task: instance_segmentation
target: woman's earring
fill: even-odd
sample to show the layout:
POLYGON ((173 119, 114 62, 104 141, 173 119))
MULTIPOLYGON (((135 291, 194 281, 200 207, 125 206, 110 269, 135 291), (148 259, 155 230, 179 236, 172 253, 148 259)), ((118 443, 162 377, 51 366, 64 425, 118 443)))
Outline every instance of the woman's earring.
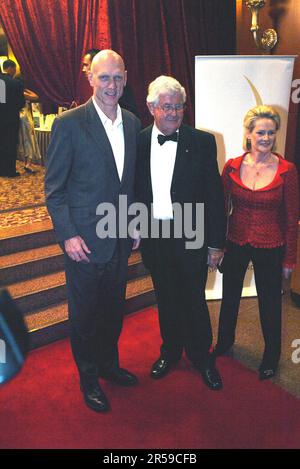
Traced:
POLYGON ((246 140, 246 146, 247 150, 250 150, 251 148, 251 141, 248 137, 246 140))

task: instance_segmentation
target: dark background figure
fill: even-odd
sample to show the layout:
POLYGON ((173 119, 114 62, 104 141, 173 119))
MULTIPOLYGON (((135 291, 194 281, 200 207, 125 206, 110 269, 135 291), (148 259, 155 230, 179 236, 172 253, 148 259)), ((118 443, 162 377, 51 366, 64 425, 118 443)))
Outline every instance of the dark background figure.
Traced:
POLYGON ((26 87, 23 75, 20 73, 14 77, 21 82, 24 88, 25 107, 20 110, 20 115, 19 141, 17 155, 18 153, 18 159, 24 161, 24 169, 27 174, 36 174, 37 170, 32 165, 32 163, 41 162, 41 156, 35 132, 31 104, 39 101, 39 95, 26 87))
POLYGON ((282 277, 288 278, 296 264, 297 238, 299 207, 298 179, 296 167, 274 151, 277 131, 280 127, 280 117, 276 110, 269 106, 261 105, 249 110, 244 119, 244 145, 245 153, 241 156, 228 160, 223 170, 223 178, 228 217, 228 229, 225 255, 221 265, 223 273, 223 295, 219 322, 218 339, 214 352, 216 357, 230 352, 235 340, 235 333, 244 278, 250 259, 253 264, 258 300, 260 319, 265 347, 259 370, 259 380, 271 379, 275 374, 279 363, 281 348, 281 323, 282 277))
MULTIPOLYGON (((138 117, 139 117, 136 104, 135 98, 132 89, 129 84, 125 85, 123 94, 119 101, 121 108, 125 109, 131 112, 138 117)), ((87 50, 82 60, 82 71, 86 76, 88 80, 88 74, 90 70, 92 61, 95 56, 101 49, 92 48, 87 50)), ((91 89, 89 89, 87 99, 89 98, 91 93, 91 89)))
POLYGON ((58 238, 64 250, 70 324, 70 335, 73 354, 79 372, 81 389, 87 406, 97 412, 109 411, 110 405, 98 382, 99 376, 123 387, 137 384, 137 379, 131 372, 119 367, 118 340, 121 332, 124 313, 128 260, 133 243, 130 238, 120 239, 113 235, 102 238, 98 236, 96 228, 101 218, 95 213, 100 203, 113 203, 117 213, 117 219, 123 215, 127 221, 127 206, 124 213, 118 210, 119 195, 127 196, 128 205, 134 201, 134 182, 137 142, 141 124, 133 114, 120 108, 118 104, 127 76, 123 60, 117 53, 111 50, 102 50, 94 59, 89 76, 90 83, 93 88, 93 96, 86 104, 63 113, 54 121, 50 144, 47 152, 45 185, 47 206, 58 238))
POLYGON ((3 80, 5 87, 5 100, 4 104, 0 99, 0 143, 1 147, 0 164, 0 176, 5 177, 15 177, 20 175, 16 171, 16 165, 18 138, 19 126, 19 111, 24 107, 25 103, 23 86, 21 82, 13 78, 16 73, 16 63, 9 59, 3 62, 3 73, 0 73, 0 80, 3 80))
POLYGON ((206 385, 214 391, 222 388, 221 378, 212 361, 209 352, 212 341, 212 332, 209 313, 205 298, 205 289, 209 265, 215 268, 222 255, 225 238, 225 221, 223 191, 216 158, 216 143, 213 135, 182 124, 186 97, 185 91, 178 81, 171 77, 160 76, 150 84, 147 100, 148 107, 154 118, 154 124, 142 131, 139 146, 136 181, 137 191, 137 200, 145 204, 150 212, 153 204, 153 219, 157 220, 161 227, 168 221, 171 226, 171 234, 169 238, 164 238, 161 233, 157 239, 149 234, 148 239, 142 235, 141 250, 144 263, 151 273, 157 300, 162 343, 160 357, 153 365, 150 377, 157 379, 164 377, 179 360, 184 351, 201 375, 206 385), (186 226, 182 226, 180 238, 175 233, 176 223, 172 203, 178 203, 182 209, 182 219, 186 218, 197 233, 204 232, 204 244, 200 243, 192 249, 186 246, 186 226), (196 217, 197 204, 204 204, 204 222, 199 227, 196 217), (186 202, 192 206, 190 217, 186 217, 185 208, 186 202))

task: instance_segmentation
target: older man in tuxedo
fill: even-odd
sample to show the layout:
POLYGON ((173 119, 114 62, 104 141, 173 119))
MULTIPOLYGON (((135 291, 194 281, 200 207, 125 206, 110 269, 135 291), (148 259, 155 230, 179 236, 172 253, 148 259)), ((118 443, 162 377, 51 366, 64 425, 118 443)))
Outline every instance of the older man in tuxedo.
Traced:
POLYGON ((161 232, 158 237, 151 232, 143 236, 141 247, 143 260, 146 267, 150 270, 157 298, 162 343, 160 357, 153 365, 150 377, 157 379, 164 377, 180 359, 183 351, 200 372, 205 383, 211 390, 219 390, 222 386, 221 377, 216 369, 209 353, 212 340, 212 330, 205 295, 208 266, 216 267, 222 256, 225 233, 225 221, 223 192, 216 159, 216 146, 214 136, 207 132, 194 129, 182 123, 184 114, 186 94, 180 83, 172 77, 160 76, 150 84, 147 100, 148 109, 154 118, 154 124, 142 131, 139 145, 136 183, 138 200, 147 205, 149 213, 152 209, 149 227, 156 223, 161 232), (184 221, 180 235, 176 218, 178 206, 182 209, 181 215, 184 221), (187 243, 187 235, 190 231, 195 236, 194 245, 191 240, 187 243), (204 224, 197 215, 202 206, 204 217, 204 224), (169 224, 170 236, 164 236, 165 224, 169 224), (197 242, 197 236, 203 238, 203 243, 197 242), (177 210, 173 210, 176 202, 177 210))
POLYGON ((118 102, 123 92, 127 76, 122 58, 113 50, 103 50, 95 56, 89 74, 90 83, 93 89, 93 97, 85 104, 64 113, 56 119, 53 126, 51 139, 47 155, 45 184, 47 205, 58 239, 64 249, 72 350, 79 371, 81 388, 87 406, 98 412, 108 411, 110 404, 98 382, 99 376, 122 386, 129 386, 137 384, 137 377, 119 366, 118 341, 122 326, 128 259, 132 246, 131 238, 119 239, 118 235, 111 233, 106 237, 100 236, 97 227, 100 217, 96 213, 98 205, 109 203, 116 207, 117 218, 128 214, 118 212, 118 196, 126 196, 128 204, 132 203, 134 198, 134 181, 137 141, 141 123, 133 114, 120 108, 118 102))

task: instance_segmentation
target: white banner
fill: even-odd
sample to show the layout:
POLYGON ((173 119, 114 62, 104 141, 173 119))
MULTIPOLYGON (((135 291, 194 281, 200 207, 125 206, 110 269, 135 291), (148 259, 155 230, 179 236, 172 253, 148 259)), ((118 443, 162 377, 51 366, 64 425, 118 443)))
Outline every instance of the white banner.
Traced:
MULTIPOLYGON (((209 131, 214 134, 217 142, 219 168, 221 172, 226 161, 233 157, 240 156, 243 152, 242 144, 243 138, 243 120, 246 113, 249 109, 259 104, 271 105, 279 112, 281 119, 281 128, 278 133, 276 143, 277 151, 284 156, 287 125, 287 121, 293 71, 295 56, 195 56, 195 100, 196 128, 209 131)), ((216 299, 222 297, 222 276, 217 272, 210 272, 206 290, 207 299, 216 299)), ((250 264, 244 281, 243 296, 251 296, 256 295, 255 285, 251 266, 250 264)))

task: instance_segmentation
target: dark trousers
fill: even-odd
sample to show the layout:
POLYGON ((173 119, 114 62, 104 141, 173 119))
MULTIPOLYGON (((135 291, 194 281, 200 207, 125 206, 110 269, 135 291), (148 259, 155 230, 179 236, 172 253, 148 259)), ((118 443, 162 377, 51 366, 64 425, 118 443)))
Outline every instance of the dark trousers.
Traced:
POLYGON ((16 171, 16 164, 17 152, 18 138, 19 122, 5 123, 1 123, 0 128, 0 143, 1 147, 0 164, 0 176, 13 176, 16 171))
POLYGON ((87 385, 97 379, 99 372, 114 368, 119 366, 118 347, 118 341, 122 327, 124 310, 128 261, 128 257, 120 252, 119 243, 112 259, 108 263, 100 264, 78 262, 72 261, 65 253, 66 281, 67 285, 69 312, 71 345, 74 358, 77 365, 82 383, 87 385))
POLYGON ((283 247, 268 249, 255 248, 249 245, 241 246, 228 242, 227 249, 224 259, 223 276, 223 296, 220 314, 219 323, 218 339, 216 347, 216 351, 221 354, 230 348, 234 344, 236 327, 240 301, 246 269, 251 259, 253 265, 259 306, 260 320, 265 344, 265 348, 260 368, 276 368, 279 361, 281 349, 281 297, 283 247))
POLYGON ((189 359, 197 366, 203 367, 209 364, 209 351, 212 339, 212 333, 210 319, 205 297, 205 288, 207 277, 207 252, 206 248, 199 250, 185 250, 183 239, 151 239, 153 257, 150 268, 158 305, 160 331, 163 342, 161 348, 161 355, 175 362, 179 360, 184 349, 189 359))

